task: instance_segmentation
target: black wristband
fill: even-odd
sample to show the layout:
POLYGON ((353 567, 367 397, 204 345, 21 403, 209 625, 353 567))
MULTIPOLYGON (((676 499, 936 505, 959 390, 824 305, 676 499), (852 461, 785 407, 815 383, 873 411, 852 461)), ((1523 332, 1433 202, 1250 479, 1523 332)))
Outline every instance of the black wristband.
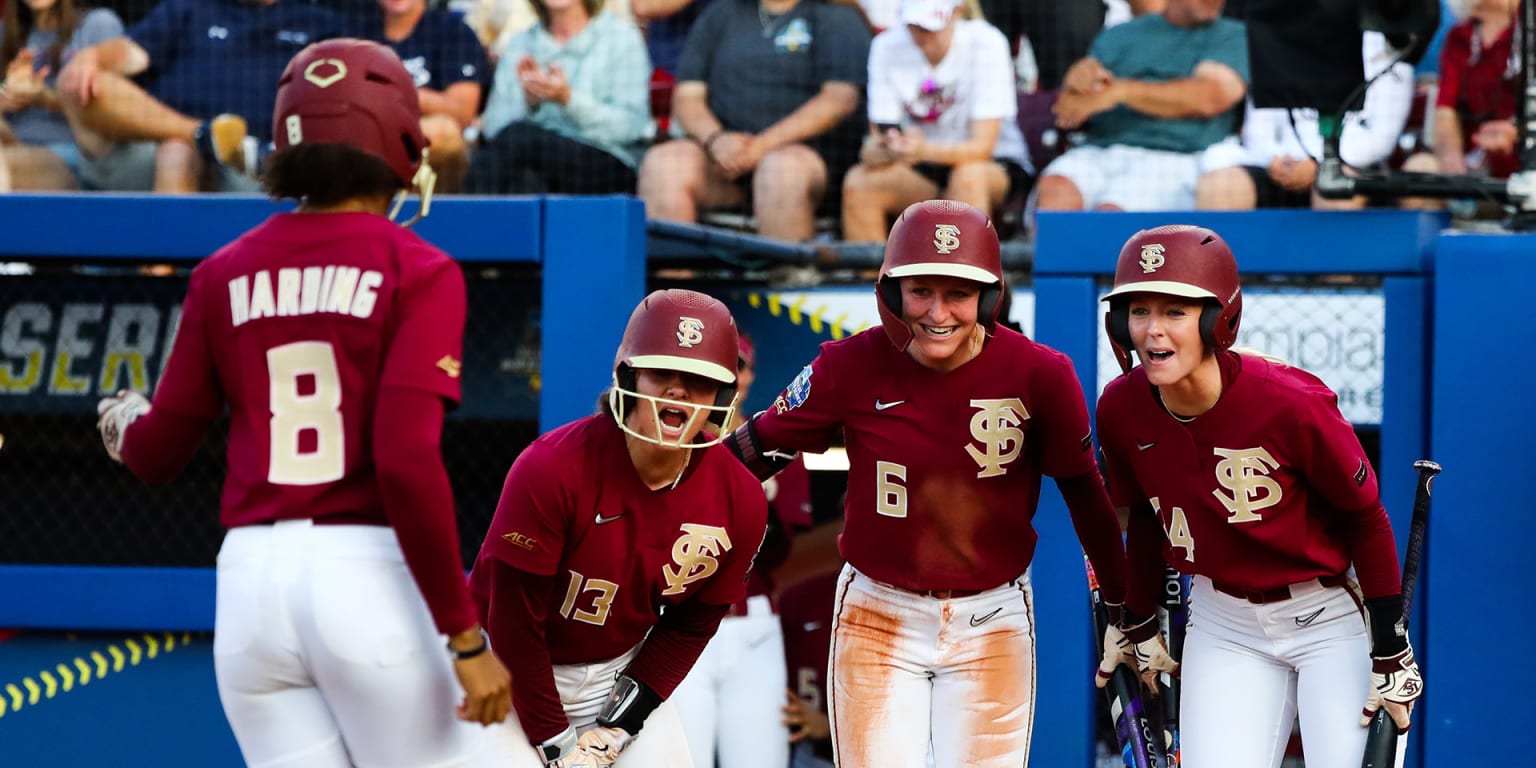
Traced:
POLYGON ((662 703, 663 698, 647 685, 625 674, 621 674, 617 679, 614 686, 597 717, 597 724, 604 727, 614 727, 622 729, 632 736, 637 735, 646 719, 662 703))
POLYGON ((450 656, 454 661, 465 660, 477 657, 485 653, 489 648, 488 636, 482 627, 478 632, 480 632, 481 641, 479 645, 473 648, 461 651, 452 647, 451 641, 447 644, 447 649, 450 656))
POLYGON ((1397 655, 1408 648, 1408 640, 1403 613, 1403 601, 1400 593, 1388 596, 1365 599, 1364 604, 1367 618, 1371 644, 1371 656, 1376 657, 1388 657, 1397 655))

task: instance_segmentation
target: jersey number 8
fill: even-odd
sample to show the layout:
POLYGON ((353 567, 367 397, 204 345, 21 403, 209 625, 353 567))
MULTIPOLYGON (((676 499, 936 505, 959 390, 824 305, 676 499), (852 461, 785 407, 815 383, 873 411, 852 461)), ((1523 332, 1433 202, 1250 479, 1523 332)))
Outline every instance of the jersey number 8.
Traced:
POLYGON ((281 485, 311 486, 338 481, 344 476, 345 435, 341 411, 342 387, 333 347, 329 342, 307 341, 281 345, 267 350, 269 386, 270 432, 269 483, 281 485), (301 440, 307 432, 313 434, 313 450, 301 452, 301 440))

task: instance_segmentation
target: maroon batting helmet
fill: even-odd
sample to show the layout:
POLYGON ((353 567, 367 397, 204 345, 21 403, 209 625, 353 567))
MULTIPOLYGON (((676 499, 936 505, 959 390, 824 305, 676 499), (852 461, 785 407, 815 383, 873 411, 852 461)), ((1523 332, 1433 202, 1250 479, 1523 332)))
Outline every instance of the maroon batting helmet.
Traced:
POLYGON ((377 43, 354 38, 337 38, 309 45, 293 57, 280 78, 274 113, 273 133, 278 151, 300 144, 336 143, 349 145, 385 161, 405 188, 412 188, 423 162, 428 141, 421 129, 419 101, 413 79, 393 50, 377 43))
POLYGON ((892 343, 899 349, 905 349, 913 339, 912 330, 902 317, 902 299, 899 278, 920 275, 957 277, 981 283, 978 319, 989 333, 994 329, 1004 288, 998 235, 987 215, 969 204, 946 200, 930 200, 912 204, 896 220, 888 237, 880 275, 876 283, 877 303, 883 326, 892 343))
POLYGON ((1129 328, 1129 296, 1140 293, 1160 294, 1201 300, 1205 305, 1200 318, 1201 339, 1208 349, 1225 350, 1234 344, 1241 319, 1242 299, 1239 274, 1233 253, 1223 239, 1210 229, 1188 225, 1169 225, 1139 231, 1125 243, 1118 257, 1113 289, 1102 298, 1111 305, 1106 317, 1106 329, 1123 367, 1129 366, 1129 351, 1133 348, 1129 328))
POLYGON ((649 401, 654 408, 672 401, 637 393, 635 368, 672 370, 695 374, 721 383, 713 406, 694 406, 708 411, 708 420, 721 427, 720 438, 726 434, 723 427, 729 424, 737 391, 739 344, 738 331, 729 309, 717 299, 691 290, 671 289, 652 292, 638 305, 632 314, 615 357, 610 405, 622 428, 639 438, 662 443, 658 436, 634 434, 624 423, 624 400, 632 397, 649 401))

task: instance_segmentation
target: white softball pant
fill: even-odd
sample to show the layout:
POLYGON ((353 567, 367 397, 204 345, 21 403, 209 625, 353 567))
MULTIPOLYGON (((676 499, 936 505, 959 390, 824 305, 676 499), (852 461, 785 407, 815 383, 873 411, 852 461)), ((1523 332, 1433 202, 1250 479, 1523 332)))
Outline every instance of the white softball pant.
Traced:
POLYGON ((787 685, 782 629, 768 597, 761 595, 747 599, 748 615, 726 617, 688 675, 671 697, 681 718, 695 766, 723 768, 785 768, 789 758, 788 729, 782 724, 787 685))
MULTIPOLYGON (((638 652, 637 646, 624 655, 605 662, 576 665, 554 665, 553 670, 557 688, 568 720, 578 733, 596 726, 596 719, 618 676, 629 664, 638 652)), ((646 720, 639 734, 627 744, 613 768, 693 768, 686 739, 674 705, 665 700, 646 720)), ((544 763, 530 744, 514 713, 503 723, 486 729, 488 764, 505 768, 544 768, 544 763)))
POLYGON ((871 579, 847 565, 839 580, 829 673, 829 707, 836 761, 841 768, 925 768, 931 755, 933 765, 975 768, 1016 768, 1027 765, 1033 720, 1036 673, 1032 590, 1027 573, 1003 585, 970 596, 942 598, 905 591, 871 579))
POLYGON ((1291 586, 1291 598, 1260 605, 1216 590, 1207 577, 1192 578, 1189 619, 1182 662, 1181 751, 1184 768, 1277 768, 1281 764, 1294 722, 1299 714, 1306 768, 1359 768, 1367 733, 1358 721, 1369 689, 1370 666, 1368 641, 1362 613, 1348 586, 1324 587, 1315 580, 1291 586))
POLYGON ((227 533, 217 559, 217 603, 214 643, 215 668, 220 700, 247 764, 254 767, 314 768, 392 766, 407 768, 465 765, 478 744, 473 727, 455 720, 455 707, 462 697, 441 635, 437 634, 423 599, 405 564, 392 528, 373 526, 319 526, 304 520, 235 528, 227 533))

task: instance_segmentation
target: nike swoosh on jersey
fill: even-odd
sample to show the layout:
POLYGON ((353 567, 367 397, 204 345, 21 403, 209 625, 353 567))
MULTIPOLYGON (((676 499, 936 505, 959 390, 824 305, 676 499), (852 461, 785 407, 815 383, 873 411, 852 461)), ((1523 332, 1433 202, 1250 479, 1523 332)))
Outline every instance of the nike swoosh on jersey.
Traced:
POLYGON ((1299 616, 1294 619, 1297 627, 1306 627, 1313 623, 1324 611, 1326 607, 1322 607, 1311 613, 1304 616, 1299 616))
POLYGON ((618 519, 622 517, 622 513, 620 513, 610 517, 605 517, 599 512, 595 518, 595 522, 598 526, 618 519))
POLYGON ((886 403, 877 398, 874 408, 878 411, 883 411, 907 402, 907 400, 900 400, 886 403))
POLYGON ((974 627, 978 626, 993 618, 1001 612, 1002 608, 1000 607, 988 613, 979 617, 974 614, 970 619, 970 624, 974 627))
POLYGON ((824 626, 824 622, 811 621, 803 623, 802 630, 808 632, 817 630, 824 626))
POLYGON ((1138 442, 1137 447, 1138 451, 1144 451, 1156 446, 1158 442, 1153 441, 1143 444, 1138 442))

